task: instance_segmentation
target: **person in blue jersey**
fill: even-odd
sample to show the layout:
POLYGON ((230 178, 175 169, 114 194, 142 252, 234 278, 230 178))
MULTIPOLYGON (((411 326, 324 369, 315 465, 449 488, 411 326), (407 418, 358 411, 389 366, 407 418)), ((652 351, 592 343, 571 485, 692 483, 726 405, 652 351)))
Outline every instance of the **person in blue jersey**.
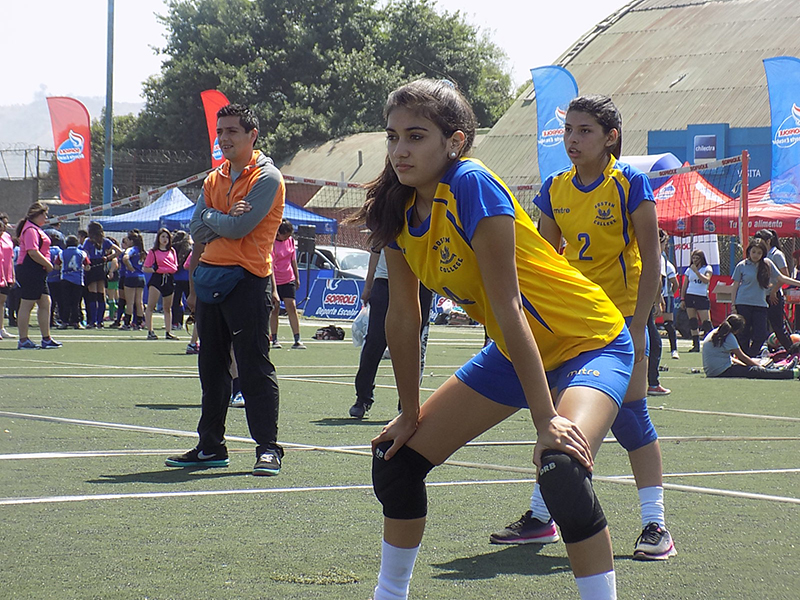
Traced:
POLYGON ((450 82, 421 78, 390 93, 385 109, 388 154, 383 173, 368 186, 367 198, 360 215, 371 230, 371 247, 385 249, 390 296, 385 326, 402 412, 372 440, 374 492, 383 506, 384 521, 381 565, 373 600, 407 599, 412 571, 424 532, 427 512, 426 474, 467 442, 523 408, 530 410, 538 438, 533 455, 545 499, 566 542, 570 563, 582 598, 617 598, 612 549, 606 521, 590 481, 594 457, 620 406, 633 366, 633 345, 622 315, 602 290, 573 268, 537 232, 535 226, 502 181, 478 161, 466 157, 475 139, 476 119, 469 104, 450 82), (420 320, 419 283, 460 304, 471 318, 485 325, 492 342, 465 364, 420 406, 420 320))
POLYGON ((63 302, 61 286, 61 259, 62 249, 56 243, 57 238, 52 235, 46 233, 50 239, 51 243, 49 251, 49 259, 54 268, 47 275, 46 281, 50 291, 51 301, 51 305, 50 324, 51 328, 57 328, 63 318, 61 314, 63 306, 63 302))
POLYGON ((81 246, 90 258, 91 268, 86 274, 86 283, 87 287, 86 298, 87 313, 86 318, 88 328, 103 328, 103 324, 106 304, 105 296, 106 276, 105 267, 106 263, 122 254, 121 248, 106 237, 102 226, 99 222, 91 221, 87 228, 88 236, 81 246))
POLYGON ((129 240, 127 234, 121 238, 119 245, 122 251, 119 259, 117 259, 118 265, 118 295, 116 311, 113 322, 109 325, 112 329, 121 327, 123 318, 125 314, 126 299, 124 283, 128 272, 125 264, 123 258, 125 254, 130 246, 129 240))
POLYGON ((78 247, 78 237, 70 234, 66 239, 66 247, 63 251, 60 258, 61 264, 61 280, 63 304, 63 309, 60 315, 62 323, 61 328, 73 327, 75 329, 81 329, 80 318, 80 304, 83 293, 85 278, 84 274, 91 266, 88 256, 83 250, 78 247))
POLYGON ((127 271, 125 276, 124 287, 126 301, 124 323, 121 329, 126 330, 137 330, 141 328, 141 323, 144 316, 143 299, 145 284, 145 278, 143 267, 146 254, 142 236, 138 230, 134 229, 128 232, 128 242, 129 246, 122 259, 127 271))
MULTIPOLYGON (((113 322, 108 326, 113 326, 117 315, 120 302, 120 292, 121 262, 119 257, 114 257, 105 264, 106 286, 106 306, 108 314, 104 319, 113 322)), ((114 244, 120 247, 120 251, 123 252, 121 242, 113 237, 109 237, 110 241, 114 244)), ((117 322, 116 326, 120 325, 117 322)))
MULTIPOLYGON (((556 249, 564 248, 564 257, 590 280, 600 285, 626 318, 636 349, 636 363, 623 405, 611 429, 618 442, 627 450, 639 493, 643 529, 634 546, 634 558, 644 560, 666 559, 677 553, 665 522, 660 445, 647 408, 648 338, 646 328, 653 304, 659 296, 660 253, 656 208, 650 183, 644 174, 619 160, 622 142, 622 117, 609 97, 594 95, 575 98, 568 106, 565 123, 564 144, 573 167, 547 177, 534 201, 541 211, 538 231, 556 249)), ((536 483, 529 509, 521 519, 489 537, 493 543, 544 543, 550 541, 551 517, 536 483)))

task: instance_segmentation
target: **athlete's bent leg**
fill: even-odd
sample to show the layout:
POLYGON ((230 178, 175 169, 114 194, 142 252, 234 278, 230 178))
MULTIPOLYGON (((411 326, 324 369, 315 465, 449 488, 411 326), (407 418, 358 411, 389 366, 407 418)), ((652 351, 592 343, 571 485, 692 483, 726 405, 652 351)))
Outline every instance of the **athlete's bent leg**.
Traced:
POLYGON ((403 600, 407 597, 414 561, 424 533, 427 504, 424 489, 424 477, 433 465, 439 465, 464 444, 514 413, 518 409, 490 401, 467 386, 455 377, 451 377, 421 406, 417 430, 404 447, 387 462, 383 457, 384 447, 377 447, 373 461, 373 483, 378 497, 384 507, 384 529, 381 568, 374 596, 375 600, 403 600))

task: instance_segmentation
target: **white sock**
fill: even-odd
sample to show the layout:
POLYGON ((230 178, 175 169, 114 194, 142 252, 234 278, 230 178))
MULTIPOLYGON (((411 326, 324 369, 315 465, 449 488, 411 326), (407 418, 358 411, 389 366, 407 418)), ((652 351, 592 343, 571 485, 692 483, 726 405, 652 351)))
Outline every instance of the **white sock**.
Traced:
POLYGON ((536 483, 532 494, 530 508, 533 517, 545 523, 547 523, 551 518, 550 513, 541 494, 541 491, 538 483, 536 483))
POLYGON ((579 592, 581 600, 617 600, 616 588, 615 571, 611 570, 612 571, 575 579, 579 592))
POLYGON ((382 550, 381 565, 377 585, 374 591, 374 600, 407 600, 409 587, 415 561, 420 547, 410 548, 399 548, 382 541, 382 550))
POLYGON ((663 496, 663 486, 652 486, 639 489, 638 492, 640 501, 640 505, 642 524, 642 528, 646 527, 650 523, 655 522, 659 524, 662 528, 666 528, 665 521, 665 512, 663 496))

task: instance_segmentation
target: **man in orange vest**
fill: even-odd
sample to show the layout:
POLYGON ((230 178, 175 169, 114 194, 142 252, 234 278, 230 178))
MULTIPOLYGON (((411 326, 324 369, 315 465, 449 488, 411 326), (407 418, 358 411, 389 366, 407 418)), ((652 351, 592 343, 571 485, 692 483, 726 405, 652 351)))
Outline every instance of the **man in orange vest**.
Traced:
POLYGON ((199 442, 194 450, 166 459, 167 467, 227 467, 229 460, 224 437, 225 419, 231 394, 231 346, 236 360, 250 433, 257 444, 254 475, 278 475, 284 451, 277 443, 279 392, 275 369, 269 358, 269 317, 273 298, 271 251, 282 218, 285 200, 285 185, 280 172, 270 159, 254 148, 258 135, 258 120, 250 108, 231 103, 218 111, 216 131, 225 162, 206 178, 189 228, 195 243, 190 264, 190 294, 187 301, 191 309, 196 306, 196 322, 201 338, 198 366, 202 390, 202 410, 198 426, 199 442))

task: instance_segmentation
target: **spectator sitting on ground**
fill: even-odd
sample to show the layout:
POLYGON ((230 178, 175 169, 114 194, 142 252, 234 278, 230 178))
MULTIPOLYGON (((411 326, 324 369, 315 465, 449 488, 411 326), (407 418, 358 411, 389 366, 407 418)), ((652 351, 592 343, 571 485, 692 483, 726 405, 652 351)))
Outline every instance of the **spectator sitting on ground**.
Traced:
POLYGON ((766 368, 757 360, 747 355, 740 347, 736 336, 745 329, 745 318, 738 314, 731 314, 719 327, 712 330, 705 338, 702 345, 702 354, 703 368, 707 377, 745 378, 756 379, 793 379, 794 375, 793 369, 797 364, 797 357, 791 360, 783 366, 778 368, 766 368))

